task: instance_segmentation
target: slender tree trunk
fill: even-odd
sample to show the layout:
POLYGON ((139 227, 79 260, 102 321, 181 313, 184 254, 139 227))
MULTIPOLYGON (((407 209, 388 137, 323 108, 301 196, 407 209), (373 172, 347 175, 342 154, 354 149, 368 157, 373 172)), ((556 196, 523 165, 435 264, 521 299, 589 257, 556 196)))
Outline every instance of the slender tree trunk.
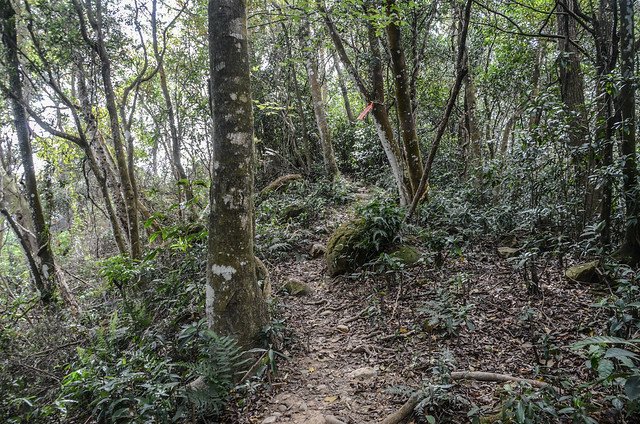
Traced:
MULTIPOLYGON (((558 3, 557 8, 559 13, 557 19, 557 31, 559 36, 564 38, 558 38, 558 70, 561 96, 568 119, 568 132, 569 146, 571 150, 573 169, 573 177, 577 193, 584 193, 583 205, 591 204, 592 188, 588 182, 589 158, 588 150, 589 142, 589 133, 584 94, 584 79, 581 67, 580 53, 575 45, 577 32, 575 18, 570 14, 574 12, 574 6, 572 2, 558 3)), ((582 222, 578 223, 580 232, 592 213, 584 206, 582 211, 576 213, 582 222)))
POLYGON ((367 88, 364 81, 348 56, 341 38, 335 26, 321 0, 317 0, 316 4, 324 20, 337 53, 346 69, 351 76, 358 90, 365 101, 373 103, 372 113, 377 132, 398 190, 400 205, 407 205, 410 200, 409 187, 405 183, 402 159, 390 122, 384 99, 384 76, 376 32, 372 25, 368 25, 368 38, 371 51, 369 68, 372 81, 372 88, 371 93, 367 88))
MULTIPOLYGON (((142 256, 138 218, 138 203, 133 173, 133 169, 129 169, 132 158, 128 156, 126 147, 123 141, 123 134, 119 119, 115 91, 111 77, 111 63, 105 43, 102 18, 102 0, 95 0, 95 11, 89 7, 91 2, 87 2, 86 13, 90 24, 95 34, 95 41, 90 38, 86 32, 86 28, 82 27, 83 37, 87 43, 95 50, 100 60, 100 67, 111 133, 115 154, 115 158, 126 208, 131 256, 136 259, 142 256)), ((83 9, 78 0, 73 0, 74 6, 80 19, 84 23, 84 14, 83 9)), ((134 152, 129 152, 130 156, 134 152)))
POLYGON ((193 199, 193 192, 189 181, 181 160, 181 141, 177 130, 176 121, 173 105, 169 91, 166 74, 164 66, 164 57, 159 48, 157 31, 157 0, 153 0, 151 17, 152 37, 153 50, 159 73, 161 90, 165 104, 170 132, 171 138, 171 159, 178 187, 180 202, 182 198, 182 192, 184 189, 184 196, 187 204, 190 204, 189 209, 193 209, 192 203, 193 199))
POLYGON ((102 144, 97 140, 102 136, 99 132, 97 123, 92 111, 88 97, 85 78, 83 70, 79 67, 77 79, 77 90, 80 103, 81 114, 87 126, 86 131, 87 137, 86 144, 82 147, 88 160, 91 169, 98 183, 104 201, 107 214, 113 233, 120 254, 129 254, 125 232, 122 226, 122 222, 126 223, 126 214, 123 205, 121 207, 120 218, 119 220, 117 209, 114 205, 114 201, 122 203, 122 198, 119 190, 114 190, 109 188, 109 176, 110 170, 107 165, 105 154, 102 150, 102 144), (93 150, 99 149, 97 153, 93 150))
POLYGON ((371 100, 374 104, 372 112, 375 122, 377 132, 391 168, 399 193, 400 203, 403 207, 410 201, 412 194, 411 187, 405 180, 405 171, 401 153, 393 131, 386 106, 384 84, 384 76, 378 38, 375 29, 372 24, 367 25, 369 46, 371 53, 369 66, 372 84, 372 89, 371 100))
POLYGON ((208 7, 209 30, 210 78, 213 126, 212 146, 213 160, 210 205, 207 280, 206 313, 210 327, 216 332, 235 336, 242 347, 254 345, 267 319, 266 303, 257 283, 254 255, 254 208, 253 199, 254 165, 253 121, 250 82, 250 65, 248 51, 246 5, 245 0, 210 0, 208 7))
POLYGON ((386 30, 390 53, 395 84, 396 104, 400 126, 401 137, 403 142, 403 150, 412 195, 416 192, 423 172, 422 160, 412 105, 410 85, 400 27, 396 23, 397 16, 393 10, 395 5, 395 0, 387 0, 386 8, 388 16, 392 18, 387 26, 386 30))
MULTIPOLYGON (((615 120, 612 94, 607 87, 608 79, 618 60, 617 7, 616 0, 600 0, 597 15, 594 13, 593 23, 594 29, 594 42, 596 49, 596 70, 597 74, 596 89, 597 108, 596 115, 596 128, 595 135, 597 150, 598 166, 603 170, 613 165, 613 140, 615 120)), ((611 229, 613 198, 613 182, 610 173, 605 172, 600 195, 600 220, 604 223, 601 235, 601 243, 605 248, 609 248, 611 244, 611 229)))
POLYGON ((340 89, 346 114, 350 123, 355 123, 356 119, 351 106, 348 94, 348 90, 340 64, 340 62, 332 52, 332 58, 338 79, 338 82, 340 89))
MULTIPOLYGON (((315 51, 311 46, 307 46, 307 50, 305 62, 310 87, 312 102, 323 153, 325 172, 331 180, 335 179, 339 173, 335 157, 330 130, 328 124, 325 106, 322 93, 322 89, 318 77, 318 60, 315 51)), ((302 38, 301 42, 308 42, 310 36, 309 25, 305 22, 305 31, 301 32, 302 38)))
MULTIPOLYGON (((289 60, 290 76, 293 84, 296 103, 296 110, 299 116, 302 130, 304 165, 306 172, 310 172, 313 164, 311 153, 311 142, 309 136, 309 132, 307 120, 304 111, 304 104, 298 79, 296 70, 295 61, 289 60)), ((294 56, 288 29, 285 23, 283 21, 281 25, 284 34, 288 57, 292 58, 294 56)))
POLYGON ((634 0, 619 0, 620 30, 620 70, 622 78, 622 86, 619 92, 618 99, 619 117, 621 121, 620 132, 621 146, 620 150, 623 158, 623 186, 626 209, 626 224, 624 240, 622 248, 619 252, 624 259, 635 264, 640 258, 640 212, 638 198, 638 172, 636 158, 635 89, 635 72, 634 61, 635 57, 634 34, 634 0))
POLYGON ((10 99, 13 115, 14 125, 17 137, 24 174, 24 182, 37 242, 38 275, 34 275, 34 280, 40 293, 43 303, 49 303, 53 300, 53 296, 56 284, 56 277, 54 257, 51 249, 49 229, 46 224, 38 190, 30 138, 30 129, 28 124, 26 111, 21 103, 23 94, 18 53, 16 23, 16 14, 9 0, 0 0, 0 7, 2 31, 2 39, 5 50, 10 89, 16 97, 10 99))

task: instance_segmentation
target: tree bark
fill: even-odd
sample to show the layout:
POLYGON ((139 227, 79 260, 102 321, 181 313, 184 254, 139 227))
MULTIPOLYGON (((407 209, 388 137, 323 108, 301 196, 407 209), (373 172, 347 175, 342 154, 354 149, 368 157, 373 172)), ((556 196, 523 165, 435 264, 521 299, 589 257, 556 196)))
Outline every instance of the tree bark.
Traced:
POLYGON ((254 206, 253 202, 254 160, 253 123, 245 0, 210 0, 208 6, 209 34, 210 75, 213 127, 212 146, 213 156, 212 179, 211 184, 207 276, 206 312, 210 328, 219 333, 236 337, 240 345, 246 347, 254 345, 267 319, 266 303, 257 282, 254 255, 254 206))

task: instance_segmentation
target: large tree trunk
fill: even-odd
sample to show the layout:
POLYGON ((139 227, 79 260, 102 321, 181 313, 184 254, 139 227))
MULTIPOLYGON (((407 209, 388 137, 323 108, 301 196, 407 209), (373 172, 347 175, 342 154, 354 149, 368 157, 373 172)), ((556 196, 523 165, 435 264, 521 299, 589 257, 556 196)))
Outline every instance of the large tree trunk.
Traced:
MULTIPOLYGON (((0 8, 2 32, 2 41, 4 45, 10 89, 13 94, 10 100, 16 134, 18 142, 24 175, 24 184, 34 227, 37 249, 30 261, 35 282, 43 303, 48 303, 52 301, 56 285, 60 285, 61 295, 74 306, 75 302, 69 293, 65 293, 66 287, 62 281, 58 281, 53 252, 51 248, 49 228, 46 223, 38 190, 30 137, 30 129, 28 124, 26 110, 22 104, 23 98, 23 92, 18 55, 16 20, 16 14, 9 0, 0 0, 0 8), (36 269, 33 269, 33 257, 37 258, 36 269)), ((5 212, 6 217, 10 216, 5 212)))
MULTIPOLYGON (((325 106, 322 93, 322 88, 318 78, 318 60, 314 49, 308 46, 305 63, 309 82, 314 112, 318 129, 323 155, 325 172, 330 179, 335 179, 339 173, 335 158, 330 130, 328 124, 325 106)), ((303 40, 309 40, 310 34, 308 23, 305 23, 305 30, 301 33, 303 40)))
MULTIPOLYGON (((598 150, 598 166, 604 170, 613 164, 613 140, 615 120, 612 94, 607 87, 610 74, 616 65, 618 58, 617 9, 616 0, 600 0, 597 15, 594 11, 593 25, 594 29, 594 42, 596 49, 596 71, 597 75, 596 88, 596 96, 597 102, 595 139, 598 150)), ((613 183, 611 174, 605 171, 600 196, 600 219, 604 223, 601 235, 601 243, 606 248, 610 247, 611 241, 611 228, 613 200, 613 183)))
POLYGON ((423 167, 415 120, 415 116, 413 112, 409 80, 404 49, 402 43, 401 31, 396 22, 397 17, 394 12, 395 0, 387 0, 386 10, 388 16, 392 18, 386 29, 395 84, 396 104, 405 159, 412 195, 416 192, 423 172, 423 167))
POLYGON ((634 35, 634 0, 619 0, 620 30, 620 70, 622 78, 622 84, 618 97, 618 113, 621 123, 620 128, 621 152, 623 159, 623 186, 626 209, 626 225, 624 241, 622 248, 619 252, 623 260, 636 264, 640 258, 640 224, 638 220, 640 216, 638 197, 638 172, 636 160, 635 83, 634 60, 635 56, 634 35))
POLYGON ((253 202, 254 162, 253 124, 246 16, 246 4, 244 0, 210 0, 208 5, 211 100, 212 104, 213 132, 212 141, 213 161, 210 200, 209 237, 208 250, 206 312, 210 327, 219 334, 234 335, 242 346, 248 347, 254 344, 263 326, 267 321, 266 303, 258 286, 254 258, 254 206, 253 202))
MULTIPOLYGON (((589 133, 584 94, 584 79, 581 67, 580 53, 575 45, 577 32, 575 19, 571 14, 575 12, 573 2, 558 2, 557 28, 558 36, 563 38, 558 38, 558 70, 561 96, 568 119, 568 138, 572 156, 573 174, 576 190, 584 193, 584 205, 591 203, 592 189, 588 183, 589 155, 584 147, 589 145, 589 133)), ((586 206, 583 211, 579 212, 582 217, 581 227, 585 225, 591 214, 586 206)))

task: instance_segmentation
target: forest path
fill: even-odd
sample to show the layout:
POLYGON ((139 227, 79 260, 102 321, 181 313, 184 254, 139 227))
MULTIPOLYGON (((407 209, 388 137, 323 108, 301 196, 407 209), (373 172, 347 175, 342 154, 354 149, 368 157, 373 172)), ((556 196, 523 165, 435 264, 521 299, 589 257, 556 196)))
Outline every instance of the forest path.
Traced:
POLYGON ((307 283, 313 290, 312 295, 299 297, 289 296, 282 300, 282 312, 286 320, 285 325, 292 329, 295 336, 294 345, 287 355, 291 358, 287 361, 278 360, 279 374, 274 384, 275 392, 262 411, 262 418, 259 423, 279 423, 336 424, 340 421, 357 423, 372 422, 393 408, 389 403, 389 395, 383 392, 397 376, 388 375, 391 363, 397 363, 400 352, 380 345, 377 339, 383 334, 367 324, 365 314, 370 306, 370 299, 359 296, 347 286, 357 282, 349 280, 346 285, 338 284, 325 276, 323 258, 297 262, 281 265, 278 275, 273 276, 276 281, 284 282, 293 279, 307 283))
MULTIPOLYGON (((278 315, 291 336, 283 349, 289 360, 277 359, 278 371, 267 393, 260 393, 241 423, 357 424, 377 423, 400 407, 407 397, 390 389, 408 387, 415 389, 434 378, 433 370, 440 358, 448 358, 447 367, 454 371, 485 371, 550 381, 559 376, 581 382, 588 375, 582 360, 569 346, 593 329, 604 324, 602 317, 594 317, 590 306, 598 298, 589 288, 567 281, 556 261, 538 263, 542 296, 528 295, 523 275, 497 253, 493 245, 466 248, 464 255, 457 249, 446 251, 436 260, 433 252, 423 251, 425 262, 402 272, 386 273, 361 272, 352 276, 328 277, 323 256, 314 258, 303 254, 270 267, 278 315), (291 279, 305 282, 313 292, 305 296, 290 296, 281 289, 291 279), (448 320, 459 320, 454 332, 447 335, 441 330, 448 320), (432 316, 425 309, 440 317, 439 328, 425 324, 432 316)), ((467 381, 456 384, 455 395, 447 394, 445 408, 437 402, 428 413, 442 417, 456 417, 453 422, 468 422, 466 415, 473 403, 493 412, 500 404, 500 384, 467 381)), ((331 229, 349 218, 351 207, 335 210, 325 230, 318 229, 306 243, 309 248, 316 243, 325 245, 331 229)), ((358 196, 364 202, 370 195, 363 190, 358 196)))

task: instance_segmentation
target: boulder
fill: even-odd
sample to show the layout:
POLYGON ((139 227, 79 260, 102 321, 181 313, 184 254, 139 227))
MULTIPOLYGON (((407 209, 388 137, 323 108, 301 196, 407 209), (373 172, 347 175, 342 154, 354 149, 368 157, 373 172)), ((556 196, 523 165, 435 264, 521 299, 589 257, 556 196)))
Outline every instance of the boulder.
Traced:
POLYGON ((597 274, 596 272, 599 265, 599 260, 595 260, 590 262, 589 262, 572 266, 565 271, 565 275, 568 279, 580 282, 590 283, 597 279, 597 274))
POLYGON ((316 258, 322 255, 326 252, 326 249, 324 245, 318 243, 314 243, 309 250, 309 255, 310 253, 311 258, 316 258))
POLYGON ((288 293, 293 296, 303 296, 311 294, 312 290, 309 285, 301 281, 294 279, 289 279, 285 284, 283 288, 288 293))
POLYGON ((307 211, 306 206, 294 203, 285 207, 282 212, 282 216, 284 220, 289 220, 297 217, 301 215, 307 211))
POLYGON ((404 245, 396 248, 392 250, 389 256, 398 261, 406 266, 410 266, 415 264, 419 261, 421 257, 421 253, 415 248, 411 246, 404 245))
POLYGON ((330 276, 336 276, 355 269, 371 258, 377 253, 365 248, 360 244, 366 237, 367 226, 364 219, 357 219, 343 223, 338 227, 329 239, 326 250, 325 257, 327 264, 327 269, 330 276))

